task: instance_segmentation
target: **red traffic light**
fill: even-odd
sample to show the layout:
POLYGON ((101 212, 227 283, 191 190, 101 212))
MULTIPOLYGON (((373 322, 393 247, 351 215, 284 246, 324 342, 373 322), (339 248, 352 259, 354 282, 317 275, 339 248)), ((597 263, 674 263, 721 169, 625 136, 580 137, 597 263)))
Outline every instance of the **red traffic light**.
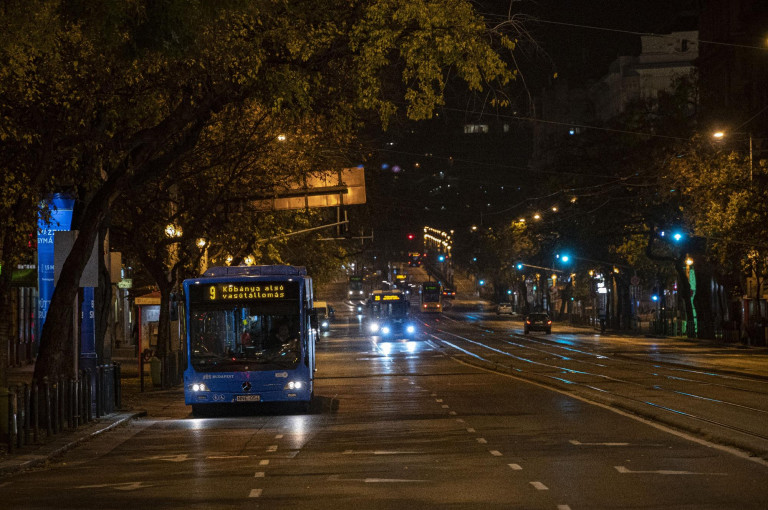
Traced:
POLYGON ((415 237, 415 235, 411 233, 407 234, 408 241, 409 240, 413 240, 415 237))

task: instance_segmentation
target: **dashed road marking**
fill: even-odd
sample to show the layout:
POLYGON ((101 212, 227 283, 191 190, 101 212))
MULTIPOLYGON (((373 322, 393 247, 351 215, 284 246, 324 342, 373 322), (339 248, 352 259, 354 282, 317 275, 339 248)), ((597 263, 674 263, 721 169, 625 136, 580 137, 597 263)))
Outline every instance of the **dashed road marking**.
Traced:
POLYGON ((476 432, 474 428, 468 428, 465 430, 469 433, 474 433, 476 432))
POLYGON ((266 459, 262 459, 264 460, 260 460, 259 463, 260 466, 265 466, 269 464, 270 462, 270 460, 266 459))
POLYGON ((275 439, 282 439, 284 437, 283 434, 277 434, 275 437, 275 439))
POLYGON ((521 470, 523 469, 519 464, 511 463, 507 465, 514 470, 521 470))
POLYGON ((529 483, 538 490, 548 490, 548 487, 542 483, 537 481, 533 481, 529 483))
POLYGON ((487 444, 487 440, 483 438, 476 438, 476 441, 481 444, 487 444))
POLYGON ((456 411, 449 411, 449 415, 455 415, 457 414, 456 411))
POLYGON ((278 447, 277 445, 272 445, 268 446, 266 451, 269 452, 273 452, 277 451, 278 447))
POLYGON ((502 456, 502 453, 497 450, 491 450, 489 453, 494 456, 502 456))
POLYGON ((261 496, 263 489, 251 489, 249 496, 251 498, 257 498, 261 496))
POLYGON ((257 478, 264 478, 265 476, 265 472, 261 471, 259 472, 255 472, 254 477, 257 478))

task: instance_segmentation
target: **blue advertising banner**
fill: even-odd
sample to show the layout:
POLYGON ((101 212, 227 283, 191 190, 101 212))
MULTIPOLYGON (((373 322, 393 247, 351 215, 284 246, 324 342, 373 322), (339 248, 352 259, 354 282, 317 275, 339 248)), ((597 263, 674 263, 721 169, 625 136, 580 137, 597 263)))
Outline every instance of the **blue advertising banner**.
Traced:
POLYGON ((39 296, 37 334, 38 338, 46 317, 54 289, 54 232, 60 230, 71 230, 74 199, 64 194, 55 194, 47 201, 51 212, 50 219, 47 223, 40 217, 38 224, 37 246, 38 250, 38 292, 39 296))

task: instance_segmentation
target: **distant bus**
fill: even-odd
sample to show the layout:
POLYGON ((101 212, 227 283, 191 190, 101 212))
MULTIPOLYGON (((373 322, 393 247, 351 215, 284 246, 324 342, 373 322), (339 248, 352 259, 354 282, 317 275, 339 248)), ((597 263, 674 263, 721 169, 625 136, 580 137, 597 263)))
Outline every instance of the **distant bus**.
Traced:
POLYGON ((421 305, 420 309, 422 312, 435 313, 443 313, 443 302, 442 287, 439 282, 430 281, 422 283, 421 290, 421 305))
POLYGON ((412 319, 410 313, 410 302, 407 295, 400 290, 393 290, 387 291, 375 290, 371 295, 368 301, 368 330, 371 335, 382 338, 393 339, 411 339, 417 334, 416 324, 412 319))
POLYGON ((185 280, 183 284, 185 300, 185 316, 188 363, 184 375, 185 402, 197 414, 211 410, 215 404, 262 402, 298 402, 308 407, 313 395, 316 331, 310 317, 313 313, 312 279, 308 276, 304 267, 288 266, 250 266, 246 267, 212 267, 202 277, 185 280))
POLYGON ((408 257, 408 263, 410 267, 421 267, 423 259, 423 255, 419 252, 409 252, 408 257))
POLYGON ((361 276, 350 276, 348 283, 348 298, 350 299, 359 300, 357 299, 364 300, 365 298, 364 283, 364 278, 361 276))

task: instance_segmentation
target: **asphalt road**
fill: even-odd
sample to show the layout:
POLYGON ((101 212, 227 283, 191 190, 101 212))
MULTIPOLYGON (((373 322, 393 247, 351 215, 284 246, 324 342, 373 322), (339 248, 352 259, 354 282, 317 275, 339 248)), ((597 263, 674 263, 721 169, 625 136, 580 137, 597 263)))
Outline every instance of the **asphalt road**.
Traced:
POLYGON ((184 404, 181 390, 157 391, 133 396, 133 405, 147 408, 147 416, 100 435, 40 468, 0 479, 0 507, 9 509, 56 508, 233 508, 394 509, 423 508, 490 509, 501 508, 546 509, 730 509, 768 508, 768 463, 740 444, 734 448, 723 437, 750 436, 757 450, 766 428, 759 423, 767 409, 765 381, 664 364, 641 342, 597 342, 590 336, 557 325, 552 335, 519 335, 520 321, 496 317, 475 303, 456 301, 446 314, 420 317, 421 333, 413 342, 365 336, 364 320, 353 314, 351 304, 337 300, 337 323, 319 340, 315 398, 309 414, 288 407, 264 405, 212 418, 195 418, 184 404))

